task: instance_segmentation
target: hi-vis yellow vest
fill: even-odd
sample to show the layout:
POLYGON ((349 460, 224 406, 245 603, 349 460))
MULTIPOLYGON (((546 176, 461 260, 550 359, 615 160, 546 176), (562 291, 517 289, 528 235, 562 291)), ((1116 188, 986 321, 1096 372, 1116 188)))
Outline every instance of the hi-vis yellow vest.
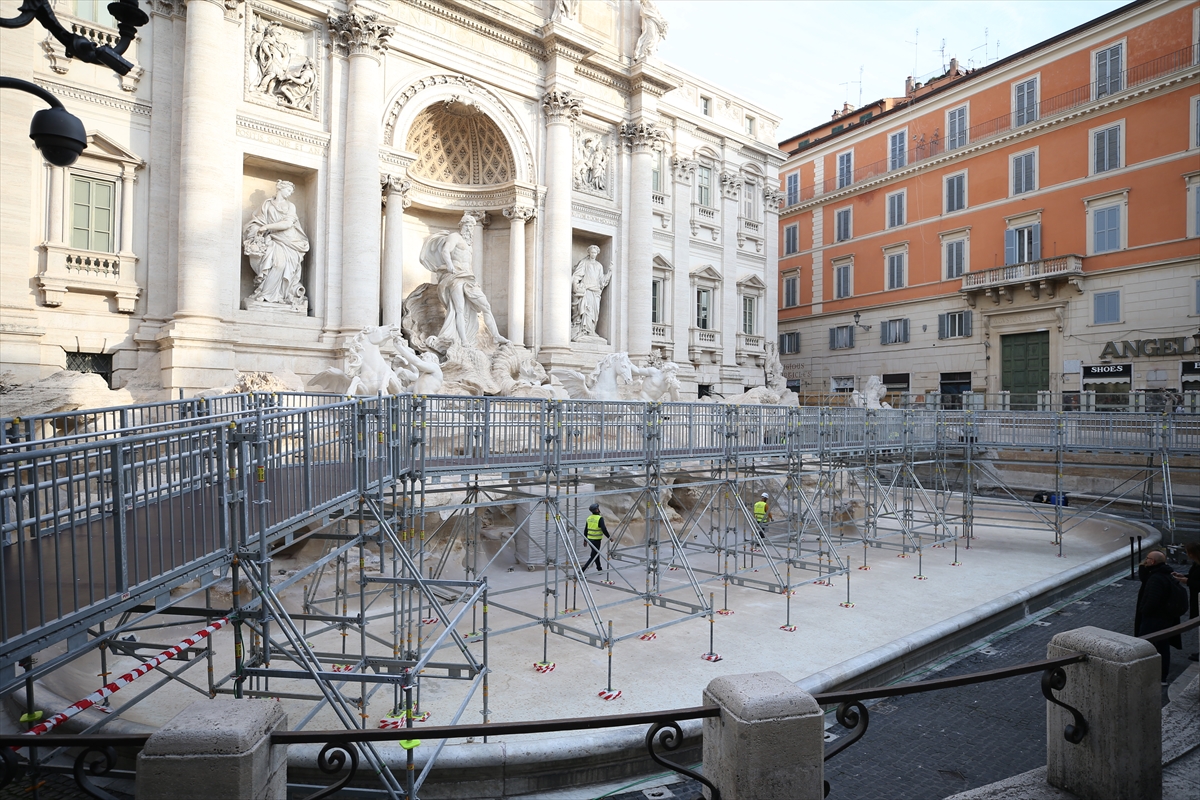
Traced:
POLYGON ((760 500, 755 503, 753 508, 755 519, 761 523, 767 521, 767 501, 760 500))
POLYGON ((603 535, 600 528, 601 515, 596 514, 588 516, 586 522, 586 538, 593 540, 597 540, 601 539, 603 535))

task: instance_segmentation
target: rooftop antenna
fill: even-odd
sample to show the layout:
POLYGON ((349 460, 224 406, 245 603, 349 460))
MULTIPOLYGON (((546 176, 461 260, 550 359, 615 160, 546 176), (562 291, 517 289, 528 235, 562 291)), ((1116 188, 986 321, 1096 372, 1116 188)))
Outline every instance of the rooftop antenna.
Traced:
POLYGON ((971 53, 983 48, 985 51, 983 62, 984 66, 989 63, 988 52, 988 40, 989 30, 985 26, 984 36, 985 40, 983 44, 972 49, 971 53))
POLYGON ((849 85, 854 84, 858 84, 858 103, 856 108, 861 108, 862 104, 862 86, 863 66, 860 64, 859 76, 859 80, 855 81, 847 81, 838 85, 846 86, 846 97, 845 101, 848 105, 849 85))
POLYGON ((912 44, 914 47, 914 64, 912 72, 912 75, 915 81, 917 74, 919 28, 916 28, 914 32, 914 41, 905 43, 912 44))
POLYGON ((939 52, 941 60, 942 72, 944 73, 947 69, 945 56, 946 48, 946 41, 943 37, 940 47, 934 50, 934 52, 939 52))

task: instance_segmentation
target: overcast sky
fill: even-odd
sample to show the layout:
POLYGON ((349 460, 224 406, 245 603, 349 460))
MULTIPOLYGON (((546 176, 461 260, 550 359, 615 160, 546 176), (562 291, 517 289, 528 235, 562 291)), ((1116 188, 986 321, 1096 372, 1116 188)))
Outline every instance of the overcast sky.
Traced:
POLYGON ((670 24, 657 56, 784 117, 777 136, 781 140, 821 123, 846 101, 859 106, 861 66, 861 100, 867 103, 885 96, 903 96, 906 76, 914 74, 920 79, 944 72, 942 46, 946 65, 953 56, 965 66, 979 66, 1014 53, 1123 5, 1123 0, 859 0, 655 0, 670 24))

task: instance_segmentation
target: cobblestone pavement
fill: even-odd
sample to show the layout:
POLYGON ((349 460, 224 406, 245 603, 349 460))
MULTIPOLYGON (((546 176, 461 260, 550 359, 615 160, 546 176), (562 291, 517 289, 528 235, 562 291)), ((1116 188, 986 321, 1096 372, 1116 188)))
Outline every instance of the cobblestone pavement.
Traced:
MULTIPOLYGON (((1030 770, 1045 764, 1045 701, 1040 692, 1040 674, 869 703, 870 727, 863 739, 826 765, 826 779, 831 785, 830 800, 925 800, 944 797, 1030 770)), ((1088 625, 1130 634, 1138 583, 1120 580, 1090 590, 1078 599, 1025 620, 906 678, 918 680, 989 670, 1044 658, 1048 641, 1056 633, 1088 625)), ((612 800, 700 800, 700 785, 691 779, 658 786, 660 781, 646 780, 653 788, 641 788, 635 782, 600 796, 612 800)), ((67 776, 50 775, 38 794, 47 800, 72 800, 85 797, 67 776)), ((33 797, 25 780, 0 790, 0 800, 22 800, 33 797)), ((1171 680, 1189 665, 1180 651, 1173 651, 1171 680)), ((845 733, 829 715, 827 724, 830 735, 845 733)), ((1188 652, 1194 645, 1194 637, 1186 641, 1188 652)))
MULTIPOLYGON (((825 776, 831 787, 829 800, 925 800, 945 797, 1045 765, 1045 701, 1040 690, 1040 673, 985 684, 869 702, 870 726, 862 740, 826 764, 825 776)), ((1074 602, 1041 612, 972 646, 905 678, 911 680, 947 677, 1004 667, 1045 658, 1047 643, 1056 633, 1088 625, 1132 635, 1133 610, 1139 584, 1135 581, 1119 580, 1092 590, 1074 602)), ((690 799, 701 797, 697 783, 688 781, 663 787, 673 794, 660 794, 635 788, 603 796, 612 800, 644 800, 655 797, 690 799)), ((1190 664, 1179 650, 1173 651, 1171 681, 1190 664)), ((828 716, 828 733, 836 735, 846 731, 828 716)), ((1194 635, 1185 642, 1187 653, 1195 647, 1194 635)))

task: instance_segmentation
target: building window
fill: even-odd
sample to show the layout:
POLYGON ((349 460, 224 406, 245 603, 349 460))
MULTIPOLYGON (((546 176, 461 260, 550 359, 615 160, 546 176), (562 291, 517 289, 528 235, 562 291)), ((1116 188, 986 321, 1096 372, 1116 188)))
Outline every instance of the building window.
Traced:
POLYGON ((1014 124, 1018 127, 1034 122, 1038 119, 1037 97, 1037 78, 1035 77, 1018 84, 1014 88, 1014 124))
POLYGON ((799 251, 798 242, 798 225, 794 224, 785 227, 784 232, 784 249, 785 255, 795 254, 799 251))
POLYGON ((887 196, 887 227, 892 228, 905 225, 905 192, 901 191, 887 196))
POLYGON ((852 208, 839 209, 835 213, 835 241, 840 242, 848 240, 852 237, 852 208))
POLYGON ((1191 221, 1192 225, 1191 236, 1195 237, 1200 236, 1200 177, 1193 178, 1194 182, 1189 188, 1189 198, 1191 202, 1191 221))
POLYGON ((801 340, 801 335, 798 331, 797 332, 783 333, 779 335, 779 350, 780 354, 796 354, 800 352, 801 340))
POLYGON ((108 4, 107 0, 74 0, 74 16, 80 19, 90 21, 111 28, 117 28, 117 23, 107 9, 108 4))
POLYGON ((834 265, 834 280, 835 278, 834 295, 835 299, 849 298, 852 294, 852 262, 846 262, 834 265))
POLYGON ((71 244, 73 248, 113 253, 113 236, 115 183, 72 175, 71 244))
POLYGON ((889 290, 902 288, 905 286, 905 253, 895 253, 887 255, 887 287, 889 290))
POLYGON ((1098 292, 1094 294, 1094 316, 1093 323, 1098 325, 1116 323, 1120 323, 1120 291, 1098 292))
POLYGON ((746 180, 742 188, 743 208, 743 217, 752 221, 758 219, 758 197, 757 186, 755 182, 751 180, 746 180))
POLYGON ((700 100, 701 110, 705 116, 712 116, 712 99, 707 96, 701 96, 700 100))
POLYGON ((837 188, 843 188, 851 185, 853 181, 853 152, 840 153, 837 157, 837 188))
POLYGON ((1095 174, 1117 169, 1121 166, 1120 139, 1121 128, 1118 124, 1093 133, 1093 161, 1095 174))
POLYGON ((754 136, 756 131, 756 119, 752 116, 746 116, 745 121, 745 133, 750 136, 754 136))
POLYGON ((892 344, 909 342, 909 319, 905 318, 884 321, 881 327, 881 344, 885 345, 892 344))
POLYGON ((1120 206, 1108 206, 1092 210, 1093 236, 1093 253, 1101 253, 1113 251, 1121 249, 1120 206))
POLYGON ((660 150, 655 156, 654 164, 652 174, 652 192, 659 193, 663 191, 663 184, 662 177, 664 170, 664 153, 660 150))
POLYGON ((1035 159, 1036 153, 1032 151, 1012 157, 1012 194, 1016 195, 1036 190, 1036 164, 1035 159))
POLYGON ((829 350, 849 349, 854 347, 854 325, 845 325, 829 328, 830 339, 829 344, 829 350))
POLYGON ((750 296, 742 296, 742 332, 747 335, 754 335, 756 332, 756 312, 757 298, 750 296))
POLYGON ((706 288, 696 289, 696 327, 705 330, 710 329, 712 321, 711 316, 711 290, 706 288))
POLYGON ((1095 53, 1096 81, 1096 99, 1120 91, 1122 87, 1122 46, 1118 44, 1095 53))
POLYGON ((949 176, 945 179, 945 212, 949 213, 961 210, 966 207, 966 173, 962 173, 949 176))
POLYGON ((653 279, 651 286, 651 322, 655 324, 662 324, 664 321, 663 308, 663 281, 659 279, 653 279))
POLYGON ((1005 265, 1012 265, 1040 260, 1040 223, 1036 223, 1006 230, 1005 235, 1005 265))
POLYGON ((972 336, 972 311, 962 311, 939 314, 938 339, 965 338, 972 336))
POLYGON ((947 135, 945 141, 945 150, 952 150, 967 145, 967 108, 964 106, 950 110, 947 114, 947 135))
POLYGON ((798 297, 799 279, 797 275, 791 275, 784 278, 783 285, 783 292, 784 306, 789 308, 799 305, 798 297))
POLYGON ((947 279, 961 278, 966 270, 966 239, 951 240, 944 243, 945 267, 945 274, 947 279))
POLYGON ((786 176, 786 201, 788 206, 797 204, 799 200, 798 173, 793 173, 786 176))
POLYGON ((712 168, 705 166, 699 166, 697 169, 697 203, 702 206, 711 207, 712 193, 712 168))
POLYGON ((906 149, 907 133, 905 129, 889 135, 889 169, 893 170, 901 168, 906 165, 906 149))

